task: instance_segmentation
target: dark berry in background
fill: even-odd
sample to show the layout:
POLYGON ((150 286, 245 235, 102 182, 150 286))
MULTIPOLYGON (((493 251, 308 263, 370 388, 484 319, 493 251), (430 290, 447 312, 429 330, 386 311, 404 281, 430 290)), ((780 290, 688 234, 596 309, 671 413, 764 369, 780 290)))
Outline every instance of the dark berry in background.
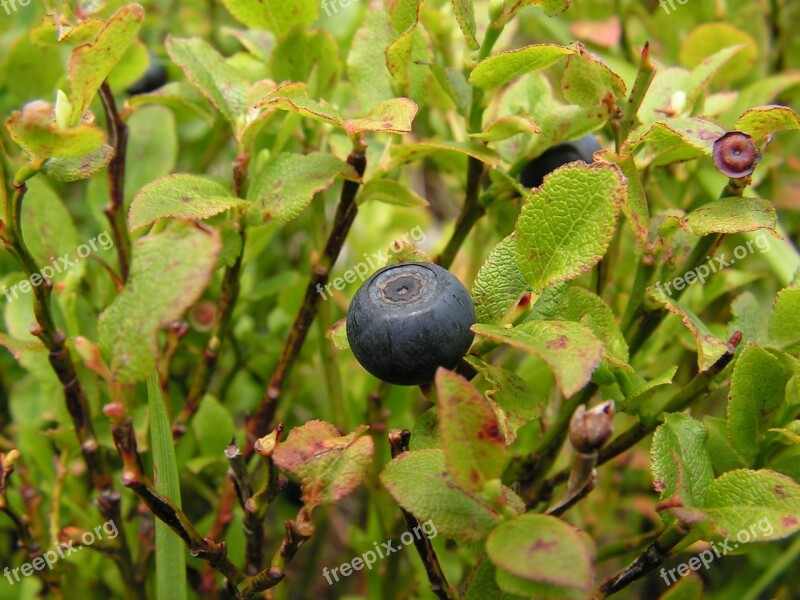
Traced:
POLYGON ((138 95, 152 92, 160 88, 167 83, 167 70, 156 56, 151 55, 150 60, 150 65, 142 78, 130 86, 126 91, 130 95, 138 95))
POLYGON ((529 188, 538 187, 542 184, 545 176, 563 165, 571 162, 580 161, 591 164, 594 153, 602 148, 593 134, 589 134, 577 140, 563 143, 549 149, 526 165, 520 174, 520 181, 522 185, 529 188))

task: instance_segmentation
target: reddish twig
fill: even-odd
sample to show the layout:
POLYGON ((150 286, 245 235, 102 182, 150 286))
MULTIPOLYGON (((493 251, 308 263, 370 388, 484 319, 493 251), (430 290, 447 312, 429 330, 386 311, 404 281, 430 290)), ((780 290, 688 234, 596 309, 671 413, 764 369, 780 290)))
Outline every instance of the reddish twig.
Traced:
POLYGON ((117 252, 119 262, 120 276, 123 282, 127 280, 130 272, 131 252, 131 242, 127 227, 124 202, 124 187, 128 138, 128 129, 117 109, 113 94, 106 80, 99 89, 99 93, 105 112, 110 145, 114 148, 115 154, 108 166, 108 175, 110 200, 104 211, 109 221, 117 252))
MULTIPOLYGON (((343 185, 340 200, 334 219, 333 226, 320 259, 313 267, 311 277, 305 293, 304 299, 277 365, 267 385, 261 404, 256 413, 247 419, 247 443, 244 453, 247 458, 252 455, 254 441, 263 436, 269 429, 277 410, 285 380, 303 345, 317 312, 320 296, 317 290, 327 284, 330 272, 338 257, 358 211, 355 199, 361 183, 347 179, 343 185)), ((352 151, 347 160, 361 179, 366 167, 366 157, 363 149, 357 148, 352 151)))

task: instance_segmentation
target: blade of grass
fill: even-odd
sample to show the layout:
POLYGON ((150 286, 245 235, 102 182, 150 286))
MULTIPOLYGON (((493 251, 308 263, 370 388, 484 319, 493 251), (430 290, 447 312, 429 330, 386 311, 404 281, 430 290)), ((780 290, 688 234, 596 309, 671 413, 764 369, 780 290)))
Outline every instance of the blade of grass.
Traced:
MULTIPOLYGON (((177 506, 181 506, 179 478, 171 426, 158 378, 158 373, 154 371, 148 380, 148 397, 151 439, 155 476, 155 485, 158 492, 172 499, 177 506)), ((161 520, 156 520, 156 541, 155 545, 156 577, 156 599, 161 600, 185 600, 187 595, 186 582, 186 559, 183 541, 161 520)))

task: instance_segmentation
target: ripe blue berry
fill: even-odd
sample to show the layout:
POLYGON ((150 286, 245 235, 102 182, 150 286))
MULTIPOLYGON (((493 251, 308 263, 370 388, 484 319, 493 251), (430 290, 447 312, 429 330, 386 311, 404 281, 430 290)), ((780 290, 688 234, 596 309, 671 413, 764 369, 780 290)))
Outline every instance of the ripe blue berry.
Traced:
POLYGON ((378 271, 361 286, 351 302, 347 317, 347 335, 350 346, 359 363, 374 376, 389 383, 400 385, 422 385, 433 381, 437 367, 454 368, 470 348, 474 335, 469 328, 476 322, 475 308, 469 293, 457 278, 445 269, 432 263, 405 263, 388 266, 378 271))
POLYGON ((602 148, 594 136, 590 134, 577 140, 566 142, 550 148, 541 155, 530 162, 525 166, 520 174, 520 181, 522 185, 529 188, 538 187, 542 184, 545 176, 563 165, 575 161, 592 162, 594 153, 602 148))

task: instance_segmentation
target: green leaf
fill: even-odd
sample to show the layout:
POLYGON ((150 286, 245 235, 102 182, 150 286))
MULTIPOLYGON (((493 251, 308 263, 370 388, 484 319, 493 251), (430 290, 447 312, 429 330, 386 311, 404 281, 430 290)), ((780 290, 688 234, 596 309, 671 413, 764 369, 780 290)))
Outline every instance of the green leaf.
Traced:
POLYGON ((107 166, 113 158, 115 153, 114 149, 106 144, 102 144, 99 148, 83 156, 75 158, 50 158, 44 165, 42 170, 48 176, 58 181, 71 182, 91 178, 107 166))
POLYGON ((500 524, 492 532, 486 542, 487 555, 494 565, 516 577, 529 581, 588 592, 592 589, 594 575, 593 564, 594 548, 588 545, 586 536, 582 536, 576 528, 555 517, 529 513, 500 524))
POLYGON ((492 563, 486 558, 482 558, 475 567, 467 580, 463 600, 520 600, 524 597, 503 592, 498 586, 496 580, 496 569, 492 563))
POLYGON ((513 443, 519 428, 541 416, 548 400, 534 389, 523 379, 513 372, 484 362, 474 357, 469 357, 469 361, 478 371, 491 387, 485 392, 485 396, 492 406, 507 444, 513 443))
POLYGON ((308 88, 305 83, 287 83, 277 87, 255 104, 257 108, 276 108, 294 112, 320 122, 332 124, 343 128, 343 121, 337 109, 323 100, 313 100, 309 95, 308 88))
POLYGON ((615 230, 618 214, 626 191, 622 173, 616 166, 600 163, 587 164, 573 163, 559 168, 546 176, 543 184, 528 196, 516 225, 517 243, 517 262, 524 277, 536 294, 554 283, 574 279, 598 263, 606 252, 615 230))
POLYGON ((477 324, 472 327, 474 332, 498 343, 504 343, 537 356, 545 362, 554 372, 558 385, 565 397, 570 397, 585 386, 589 381, 593 372, 599 365, 603 355, 603 345, 588 328, 580 324, 564 321, 528 321, 513 329, 509 329, 495 325, 477 324))
MULTIPOLYGON (((153 455, 154 481, 157 492, 168 498, 179 508, 181 507, 181 495, 179 475, 171 426, 165 402, 160 386, 158 373, 154 371, 148 376, 148 401, 150 422, 151 444, 153 455)), ((186 570, 186 563, 184 543, 178 535, 172 531, 168 525, 156 518, 156 547, 155 551, 156 571, 156 598, 184 600, 187 596, 186 578, 182 576, 186 570)))
POLYGON ((704 91, 713 77, 736 55, 747 46, 744 44, 738 44, 723 49, 704 59, 698 64, 694 68, 687 78, 683 86, 683 89, 686 95, 686 108, 691 109, 704 91))
POLYGON ((737 453, 748 461, 748 465, 752 465, 759 452, 759 445, 767 429, 779 424, 774 421, 784 402, 786 384, 790 376, 777 358, 761 347, 749 345, 741 352, 735 364, 731 381, 727 412, 728 416, 728 440, 737 453))
POLYGON ((154 367, 157 353, 157 334, 160 328, 178 320, 189 307, 200 297, 215 270, 220 249, 219 233, 215 230, 203 230, 187 226, 175 226, 157 234, 152 233, 137 240, 134 244, 130 277, 125 288, 100 316, 98 327, 101 347, 109 358, 109 365, 116 381, 120 383, 132 383, 143 380, 154 367))
POLYGON ((714 142, 720 137, 725 134, 725 130, 714 122, 697 117, 669 119, 642 126, 633 131, 623 145, 623 152, 631 153, 641 145, 645 144, 644 156, 640 157, 641 162, 659 166, 681 161, 691 160, 703 156, 712 156, 714 142))
POLYGON ((357 202, 363 204, 372 201, 380 202, 392 205, 417 208, 429 206, 429 204, 426 200, 407 187, 395 181, 387 179, 373 179, 366 183, 359 191, 357 202))
POLYGON ((603 150, 599 158, 615 164, 620 168, 625 178, 626 190, 622 206, 622 210, 633 230, 638 242, 643 245, 647 243, 647 238, 650 225, 649 205, 639 172, 631 154, 616 154, 609 150, 603 150))
POLYGON ((417 104, 406 98, 395 98, 374 105, 368 115, 362 118, 346 120, 339 115, 337 109, 323 100, 316 101, 310 98, 307 86, 302 83, 289 83, 278 87, 258 102, 256 107, 267 108, 273 107, 294 112, 317 121, 331 124, 343 129, 350 135, 364 131, 395 133, 409 133, 417 110, 417 104))
POLYGON ((655 432, 651 447, 651 463, 654 480, 653 485, 659 493, 662 500, 677 497, 685 507, 703 506, 704 496, 707 488, 714 479, 710 454, 706 446, 708 433, 702 423, 685 414, 676 413, 665 415, 664 422, 655 432))
POLYGON ((473 0, 451 0, 454 14, 464 36, 468 47, 472 50, 477 50, 480 46, 477 40, 476 35, 477 27, 474 12, 473 0))
POLYGON ((418 110, 417 104, 407 98, 396 98, 379 103, 374 106, 365 117, 344 121, 344 129, 351 135, 365 131, 404 134, 411 132, 413 122, 418 110))
POLYGON ((144 106, 153 105, 161 105, 176 109, 189 111, 206 122, 209 126, 213 125, 214 114, 206 102, 198 93, 193 86, 185 82, 171 82, 151 93, 133 95, 127 100, 125 106, 127 110, 132 112, 144 106))
POLYGON ((659 597, 659 600, 702 600, 703 596, 703 580, 695 573, 690 571, 687 575, 681 577, 659 597))
POLYGON ((620 329, 612 310, 599 296, 580 287, 570 287, 564 296, 563 301, 557 313, 561 318, 582 324, 589 328, 603 343, 607 358, 618 365, 625 365, 629 359, 628 345, 620 329))
POLYGON ((759 301, 750 291, 741 293, 731 304, 731 313, 733 317, 728 327, 728 338, 738 331, 742 334, 742 342, 740 346, 748 343, 763 344, 766 340, 766 335, 768 328, 768 317, 764 312, 759 301))
POLYGON ((746 111, 738 120, 735 126, 736 130, 749 134, 756 140, 764 136, 786 130, 800 130, 800 116, 793 110, 787 106, 771 105, 753 108, 746 111))
POLYGON ((61 128, 56 124, 53 105, 43 101, 34 101, 25 105, 21 111, 14 111, 5 123, 12 140, 34 156, 49 158, 79 158, 98 150, 106 142, 106 134, 102 129, 88 122, 70 128, 61 128))
POLYGON ((386 64, 395 84, 395 89, 406 95, 419 101, 427 101, 429 90, 427 84, 431 74, 426 65, 433 61, 433 51, 432 42, 426 28, 419 20, 424 4, 424 0, 411 0, 405 4, 401 2, 394 5, 393 18, 394 30, 401 34, 386 48, 385 55, 386 64))
MULTIPOLYGON (((619 411, 630 413, 638 413, 643 404, 649 400, 657 392, 662 388, 670 385, 677 371, 677 366, 673 366, 668 368, 662 373, 649 381, 646 381, 635 387, 624 389, 625 399, 618 407, 619 411)), ((618 377, 624 377, 624 375, 618 375, 618 377)))
POLYGON ((282 0, 223 0, 224 4, 235 18, 247 27, 255 29, 266 29, 273 32, 279 37, 283 37, 289 34, 295 26, 312 24, 319 17, 319 2, 315 0, 293 0, 289 2, 282 0))
POLYGON ((605 105, 610 115, 614 108, 616 100, 626 95, 626 88, 622 79, 608 67, 604 61, 594 54, 585 50, 584 46, 578 42, 576 46, 576 51, 567 58, 567 63, 562 76, 561 85, 564 96, 569 102, 582 106, 605 105))
POLYGON ((785 288, 778 293, 769 323, 770 340, 780 345, 788 352, 796 354, 800 351, 800 288, 785 288))
POLYGON ((706 490, 704 512, 711 518, 721 535, 725 537, 733 537, 744 530, 751 536, 749 542, 765 542, 785 538, 800 530, 800 485, 792 479, 770 470, 753 470, 743 469, 725 473, 715 480, 706 490))
POLYGON ((247 98, 249 83, 227 65, 223 57, 205 41, 199 38, 174 38, 170 36, 166 42, 166 49, 171 59, 181 68, 192 85, 208 99, 234 128, 237 132, 241 128, 244 115, 247 109, 247 98))
POLYGON ((680 317, 682 321, 696 341, 698 354, 698 367, 700 371, 707 371, 728 349, 727 343, 713 334, 706 325, 695 313, 665 294, 660 287, 658 293, 652 288, 648 288, 648 296, 663 306, 668 311, 680 317))
POLYGON ((148 106, 136 111, 128 121, 129 135, 126 164, 125 197, 130 199, 147 184, 172 172, 176 165, 178 154, 178 136, 175 116, 170 110, 162 106, 148 106))
POLYGON ((335 503, 350 494, 361 485, 365 478, 372 459, 374 449, 372 437, 367 435, 361 436, 369 427, 362 425, 349 434, 341 436, 335 427, 323 421, 313 420, 292 430, 286 440, 278 444, 273 453, 272 458, 277 466, 299 478, 303 489, 303 503, 310 509, 317 506, 335 503))
POLYGON ((392 164, 393 168, 439 152, 451 152, 473 157, 493 168, 499 166, 500 158, 496 152, 482 144, 474 142, 459 142, 446 140, 448 141, 428 141, 414 144, 396 145, 391 147, 392 164))
MULTIPOLYGON (((479 496, 460 489, 448 471, 443 450, 438 449, 424 449, 401 454, 389 463, 380 476, 381 481, 398 504, 422 521, 432 520, 440 534, 448 538, 467 543, 482 540, 503 517, 498 511, 479 496)), ((516 514, 525 510, 522 502, 509 488, 503 488, 503 500, 516 514)))
POLYGON ((767 229, 775 233, 777 226, 777 217, 774 209, 768 200, 754 198, 730 197, 710 202, 688 214, 683 220, 685 227, 694 234, 698 236, 704 236, 713 233, 735 233, 767 229))
POLYGON ((743 457, 739 456, 728 440, 727 431, 727 421, 721 418, 705 416, 703 422, 709 434, 706 445, 711 456, 715 472, 719 474, 732 470, 744 468, 746 465, 746 461, 743 457))
POLYGON ((305 27, 298 27, 293 30, 278 44, 269 56, 270 74, 271 78, 278 82, 309 82, 313 95, 318 96, 330 92, 341 78, 340 50, 335 37, 328 31, 322 28, 309 29, 305 27))
POLYGON ((795 420, 788 424, 783 428, 772 428, 768 431, 777 433, 781 436, 782 442, 787 445, 800 446, 800 420, 795 420))
POLYGON ((239 198, 231 197, 229 191, 220 184, 202 177, 186 174, 176 174, 161 178, 147 185, 133 198, 129 212, 128 221, 131 231, 136 231, 164 218, 175 218, 185 220, 203 220, 224 212, 245 202, 239 198))
POLYGON ((503 5, 503 10, 501 15, 506 22, 520 10, 528 6, 536 6, 542 9, 549 17, 557 16, 566 10, 570 5, 572 0, 504 0, 503 5))
POLYGON ((109 20, 93 42, 77 46, 72 53, 69 65, 70 100, 72 104, 72 111, 69 121, 70 127, 79 124, 92 100, 104 81, 135 39, 144 19, 145 14, 143 8, 137 4, 130 4, 119 9, 109 20))
POLYGON ((720 48, 742 45, 735 61, 730 61, 720 68, 713 81, 718 84, 723 84, 738 80, 748 75, 752 70, 758 58, 759 52, 758 45, 751 35, 729 23, 717 22, 715 23, 705 23, 695 28, 683 41, 680 48, 680 57, 681 63, 690 68, 694 68, 705 59, 716 54, 720 48))
POLYGON ((514 50, 499 53, 488 57, 476 65, 470 75, 469 80, 472 85, 484 89, 489 89, 499 87, 527 73, 549 67, 560 61, 563 57, 575 53, 571 48, 554 44, 537 44, 514 50))
POLYGON ((58 257, 67 257, 69 261, 77 261, 75 268, 82 273, 81 260, 76 256, 81 241, 71 215, 61 199, 43 179, 35 178, 28 182, 28 189, 22 207, 21 222, 28 248, 38 265, 58 265, 58 272, 52 277, 54 284, 61 281, 72 274, 73 270, 61 272, 63 261, 58 261, 58 257))
POLYGON ((499 478, 502 474, 506 459, 506 445, 499 428, 496 416, 487 402, 467 380, 455 373, 439 368, 436 374, 435 383, 437 391, 439 414, 439 426, 444 454, 449 473, 459 487, 470 492, 479 492, 483 490, 487 482, 499 478))
POLYGON ((392 85, 393 81, 384 58, 386 50, 394 38, 392 28, 389 22, 388 3, 372 1, 361 22, 360 27, 356 30, 347 59, 347 73, 360 103, 363 109, 367 110, 379 103, 395 97, 392 85))
POLYGON ((214 456, 222 460, 223 452, 236 432, 236 426, 229 410, 218 401, 214 396, 206 395, 200 402, 199 408, 190 422, 201 454, 214 456))
POLYGON ((485 262, 479 271, 472 289, 472 294, 475 304, 478 322, 493 324, 500 323, 509 310, 514 307, 527 286, 516 262, 516 249, 515 234, 511 234, 499 243, 489 254, 485 262))
POLYGON ((314 152, 307 155, 284 153, 269 162, 256 174, 248 191, 248 199, 252 201, 248 211, 252 220, 262 222, 269 218, 273 218, 281 222, 287 222, 297 217, 311 201, 315 194, 330 187, 337 177, 341 176, 351 179, 357 179, 357 175, 351 166, 330 154, 321 152, 314 152))
POLYGON ((472 100, 472 94, 473 90, 462 71, 452 68, 446 68, 436 64, 428 65, 441 86, 453 102, 461 115, 468 116, 472 100))
POLYGON ((515 135, 522 133, 529 133, 536 134, 540 133, 540 128, 534 119, 528 115, 510 115, 499 118, 491 123, 480 133, 471 134, 471 137, 488 142, 493 141, 504 140, 515 135))

